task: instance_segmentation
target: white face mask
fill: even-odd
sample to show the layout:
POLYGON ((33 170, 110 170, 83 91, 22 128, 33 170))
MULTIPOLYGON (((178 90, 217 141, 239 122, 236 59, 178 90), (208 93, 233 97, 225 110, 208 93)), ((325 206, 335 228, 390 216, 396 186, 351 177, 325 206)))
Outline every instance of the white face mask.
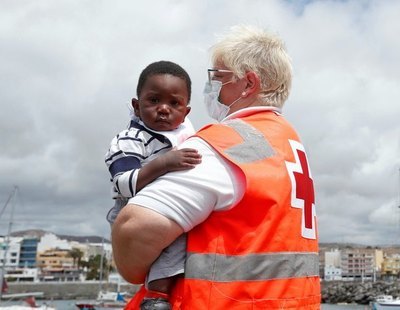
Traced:
POLYGON ((219 96, 222 86, 232 82, 232 81, 223 84, 221 81, 213 80, 210 82, 212 83, 206 82, 204 90, 204 102, 206 106, 209 116, 219 122, 225 118, 228 114, 231 106, 242 98, 240 97, 233 101, 229 106, 222 104, 219 100, 219 96))

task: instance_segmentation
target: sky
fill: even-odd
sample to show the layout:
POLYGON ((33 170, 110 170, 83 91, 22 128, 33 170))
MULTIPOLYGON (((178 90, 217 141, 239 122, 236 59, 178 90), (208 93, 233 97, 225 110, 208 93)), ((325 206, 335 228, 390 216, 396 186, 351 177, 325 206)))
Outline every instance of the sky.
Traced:
POLYGON ((210 63, 210 46, 216 42, 217 36, 237 24, 252 24, 276 33, 284 40, 293 63, 293 84, 291 94, 283 109, 284 115, 297 128, 307 152, 315 185, 319 236, 320 242, 354 242, 369 245, 400 244, 400 66, 400 19, 400 1, 393 0, 315 1, 241 0, 169 0, 159 1, 19 0, 1 0, 0 9, 0 234, 27 229, 41 229, 60 234, 110 236, 110 228, 104 217, 111 206, 109 174, 104 163, 104 156, 114 135, 126 127, 129 119, 128 105, 135 92, 138 76, 145 66, 154 61, 167 60, 176 62, 187 70, 192 79, 191 119, 196 129, 212 121, 205 110, 202 92, 210 63), (18 194, 12 203, 5 204, 14 187, 18 185, 18 194))

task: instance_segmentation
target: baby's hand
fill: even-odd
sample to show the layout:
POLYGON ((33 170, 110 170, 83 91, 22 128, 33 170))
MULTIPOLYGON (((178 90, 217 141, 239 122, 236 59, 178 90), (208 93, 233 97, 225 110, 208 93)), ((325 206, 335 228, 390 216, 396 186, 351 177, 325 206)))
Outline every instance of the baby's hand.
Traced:
POLYGON ((179 149, 174 148, 163 155, 164 157, 166 167, 168 171, 178 171, 182 170, 193 169, 196 165, 201 163, 201 156, 196 149, 186 148, 178 150, 179 149))

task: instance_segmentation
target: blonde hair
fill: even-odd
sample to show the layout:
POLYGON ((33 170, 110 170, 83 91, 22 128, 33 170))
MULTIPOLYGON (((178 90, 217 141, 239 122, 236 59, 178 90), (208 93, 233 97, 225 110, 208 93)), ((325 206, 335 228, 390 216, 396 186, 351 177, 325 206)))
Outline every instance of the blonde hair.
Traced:
POLYGON ((289 95, 291 86, 292 72, 291 60, 286 51, 284 43, 278 36, 253 26, 239 25, 231 28, 231 31, 221 38, 211 49, 212 54, 211 58, 214 65, 220 61, 228 68, 233 71, 238 78, 243 78, 248 71, 252 71, 256 73, 260 79, 261 89, 259 94, 259 98, 263 105, 272 106, 281 108, 289 95))

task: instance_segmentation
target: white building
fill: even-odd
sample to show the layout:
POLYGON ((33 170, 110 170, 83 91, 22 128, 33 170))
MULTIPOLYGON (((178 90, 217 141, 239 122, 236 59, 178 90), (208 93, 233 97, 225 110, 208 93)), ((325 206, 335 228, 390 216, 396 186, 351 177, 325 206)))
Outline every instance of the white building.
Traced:
POLYGON ((9 237, 8 241, 6 237, 0 237, 0 266, 3 266, 7 269, 12 269, 18 267, 20 255, 20 245, 23 238, 21 237, 9 237))
POLYGON ((56 249, 63 250, 71 250, 72 248, 70 242, 66 240, 60 239, 55 234, 49 233, 47 233, 41 237, 39 242, 38 245, 37 251, 40 252, 44 252, 48 250, 56 249))
POLYGON ((324 279, 327 281, 331 281, 340 280, 342 279, 341 258, 341 254, 340 250, 336 249, 333 250, 325 252, 325 258, 324 275, 324 279))
POLYGON ((88 249, 87 255, 89 256, 87 257, 99 255, 104 257, 110 262, 112 259, 112 247, 110 243, 91 243, 87 245, 88 249))
POLYGON ((39 282, 38 272, 38 268, 15 268, 17 269, 9 270, 5 276, 4 276, 8 282, 39 282))
POLYGON ((327 281, 334 281, 341 280, 342 278, 342 270, 343 269, 332 266, 325 266, 324 273, 324 280, 327 281))
POLYGON ((341 260, 341 253, 339 249, 333 249, 335 250, 325 252, 325 266, 332 266, 338 268, 340 268, 341 260))

